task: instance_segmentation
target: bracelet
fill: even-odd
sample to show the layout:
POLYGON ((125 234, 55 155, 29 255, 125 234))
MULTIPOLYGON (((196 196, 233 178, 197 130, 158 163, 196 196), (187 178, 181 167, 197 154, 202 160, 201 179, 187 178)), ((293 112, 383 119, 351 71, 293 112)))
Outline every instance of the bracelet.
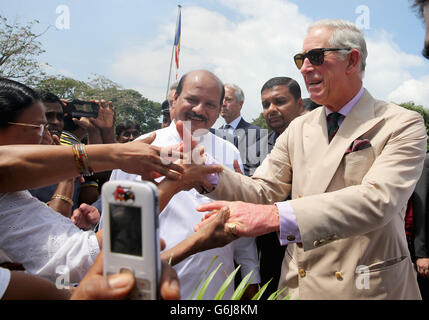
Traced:
POLYGON ((73 144, 72 147, 74 155, 75 162, 81 175, 85 176, 89 176, 93 175, 93 171, 91 167, 89 167, 88 160, 88 158, 85 146, 82 144, 73 144))
POLYGON ((74 205, 74 203, 72 199, 64 195, 60 194, 54 194, 51 199, 51 200, 58 199, 62 200, 66 202, 72 206, 74 205))

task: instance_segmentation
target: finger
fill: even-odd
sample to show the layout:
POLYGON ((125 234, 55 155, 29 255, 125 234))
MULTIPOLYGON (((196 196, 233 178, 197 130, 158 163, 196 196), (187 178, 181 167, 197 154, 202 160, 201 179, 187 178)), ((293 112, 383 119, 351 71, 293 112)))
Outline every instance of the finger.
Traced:
POLYGON ((55 135, 52 135, 52 139, 53 139, 55 145, 61 145, 60 139, 57 135, 53 134, 55 135))
POLYGON ((219 210, 223 207, 228 206, 229 203, 225 201, 215 201, 205 204, 201 205, 197 207, 197 211, 202 212, 208 211, 219 210))
POLYGON ((100 105, 101 108, 105 109, 106 107, 106 101, 105 100, 101 100, 99 105, 100 105))
POLYGON ((220 165, 207 165, 202 168, 202 173, 207 175, 210 174, 219 173, 223 171, 223 167, 220 165))
POLYGON ((160 238, 160 245, 161 251, 165 249, 166 245, 166 243, 164 239, 160 238))
POLYGON ((164 261, 162 261, 162 273, 161 278, 160 291, 162 299, 167 300, 176 300, 180 299, 180 291, 179 280, 176 271, 164 261))
MULTIPOLYGON (((190 142, 190 148, 191 150, 195 148, 198 144, 198 142, 193 138, 190 130, 184 125, 183 121, 179 120, 176 124, 176 130, 178 131, 180 138, 186 143, 184 144, 189 144, 190 142)), ((188 145, 184 146, 187 147, 188 145)))
POLYGON ((143 139, 137 141, 140 141, 147 144, 151 144, 155 139, 156 138, 156 134, 157 133, 153 132, 152 133, 143 139))
POLYGON ((242 174, 244 173, 242 172, 237 159, 235 160, 234 161, 233 165, 235 172, 242 174))
POLYGON ((109 108, 113 110, 114 108, 112 101, 108 101, 108 108, 109 108))

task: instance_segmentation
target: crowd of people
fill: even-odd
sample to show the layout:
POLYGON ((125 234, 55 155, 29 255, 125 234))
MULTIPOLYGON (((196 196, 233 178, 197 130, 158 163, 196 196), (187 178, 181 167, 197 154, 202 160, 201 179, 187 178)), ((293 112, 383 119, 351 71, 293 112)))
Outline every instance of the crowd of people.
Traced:
MULTIPOLYGON (((100 190, 105 181, 126 180, 151 181, 158 187, 162 270, 160 289, 162 299, 190 299, 201 284, 201 278, 216 257, 221 266, 206 289, 205 299, 212 299, 228 276, 240 265, 241 274, 236 281, 252 272, 252 278, 242 298, 251 299, 265 283, 270 282, 267 293, 286 288, 281 295, 304 299, 429 299, 429 222, 427 210, 428 180, 427 134, 423 119, 419 114, 396 105, 373 98, 363 83, 367 54, 363 32, 348 21, 327 19, 316 22, 309 27, 301 50, 293 58, 304 79, 309 98, 303 99, 298 81, 286 76, 269 78, 261 88, 261 108, 269 131, 244 121, 241 111, 245 104, 245 94, 238 84, 224 83, 212 71, 192 70, 170 87, 168 99, 163 102, 161 129, 148 133, 141 132, 140 125, 130 119, 115 125, 115 110, 112 102, 92 100, 98 109, 97 117, 72 117, 66 101, 50 92, 38 92, 24 84, 0 77, 0 247, 0 298, 5 299, 125 299, 133 289, 136 279, 129 272, 103 277, 103 215, 100 190), (70 286, 60 288, 54 284, 66 272, 70 286), (220 115, 226 122, 219 128, 212 128, 220 115)), ((429 28, 429 1, 416 0, 415 4, 429 28)), ((428 58, 429 36, 428 29, 423 55, 428 58)), ((225 297, 230 297, 234 291, 234 283, 226 289, 225 297)))

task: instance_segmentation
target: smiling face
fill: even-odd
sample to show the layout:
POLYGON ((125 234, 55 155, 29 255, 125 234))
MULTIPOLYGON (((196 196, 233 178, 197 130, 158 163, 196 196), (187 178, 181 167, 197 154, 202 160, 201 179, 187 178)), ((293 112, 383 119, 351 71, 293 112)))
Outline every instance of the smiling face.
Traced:
POLYGON ((222 85, 218 79, 211 73, 207 71, 195 71, 188 74, 185 79, 182 90, 179 96, 176 94, 174 102, 175 108, 175 120, 190 121, 192 132, 199 129, 210 129, 216 121, 219 115, 220 109, 220 101, 222 94, 222 85))
MULTIPOLYGON (((344 96, 345 85, 348 79, 346 70, 347 68, 348 59, 341 60, 337 53, 333 52, 325 52, 324 63, 319 66, 312 65, 307 58, 304 61, 301 71, 311 100, 323 105, 333 110, 340 106, 345 105, 348 101, 344 96)), ((307 35, 304 41, 303 48, 304 53, 317 48, 330 48, 329 40, 334 30, 326 27, 314 27, 307 35)))
POLYGON ((290 92, 288 85, 278 85, 263 91, 261 95, 264 117, 269 127, 277 133, 280 134, 287 128, 292 120, 301 115, 302 111, 302 99, 296 100, 294 96, 290 92))

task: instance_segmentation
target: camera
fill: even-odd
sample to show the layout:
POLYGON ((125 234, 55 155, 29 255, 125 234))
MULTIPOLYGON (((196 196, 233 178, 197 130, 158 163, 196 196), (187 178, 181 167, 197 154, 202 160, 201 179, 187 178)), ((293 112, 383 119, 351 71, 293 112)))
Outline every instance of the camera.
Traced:
POLYGON ((128 181, 111 181, 104 184, 102 188, 103 220, 104 276, 120 273, 132 273, 136 280, 136 285, 130 295, 131 300, 154 300, 159 299, 159 288, 161 268, 160 256, 158 192, 157 188, 152 182, 128 181))
POLYGON ((96 118, 98 115, 99 106, 98 104, 94 102, 90 102, 77 99, 71 99, 73 100, 68 100, 66 105, 64 108, 64 112, 73 118, 75 118, 80 119, 81 117, 96 118))

